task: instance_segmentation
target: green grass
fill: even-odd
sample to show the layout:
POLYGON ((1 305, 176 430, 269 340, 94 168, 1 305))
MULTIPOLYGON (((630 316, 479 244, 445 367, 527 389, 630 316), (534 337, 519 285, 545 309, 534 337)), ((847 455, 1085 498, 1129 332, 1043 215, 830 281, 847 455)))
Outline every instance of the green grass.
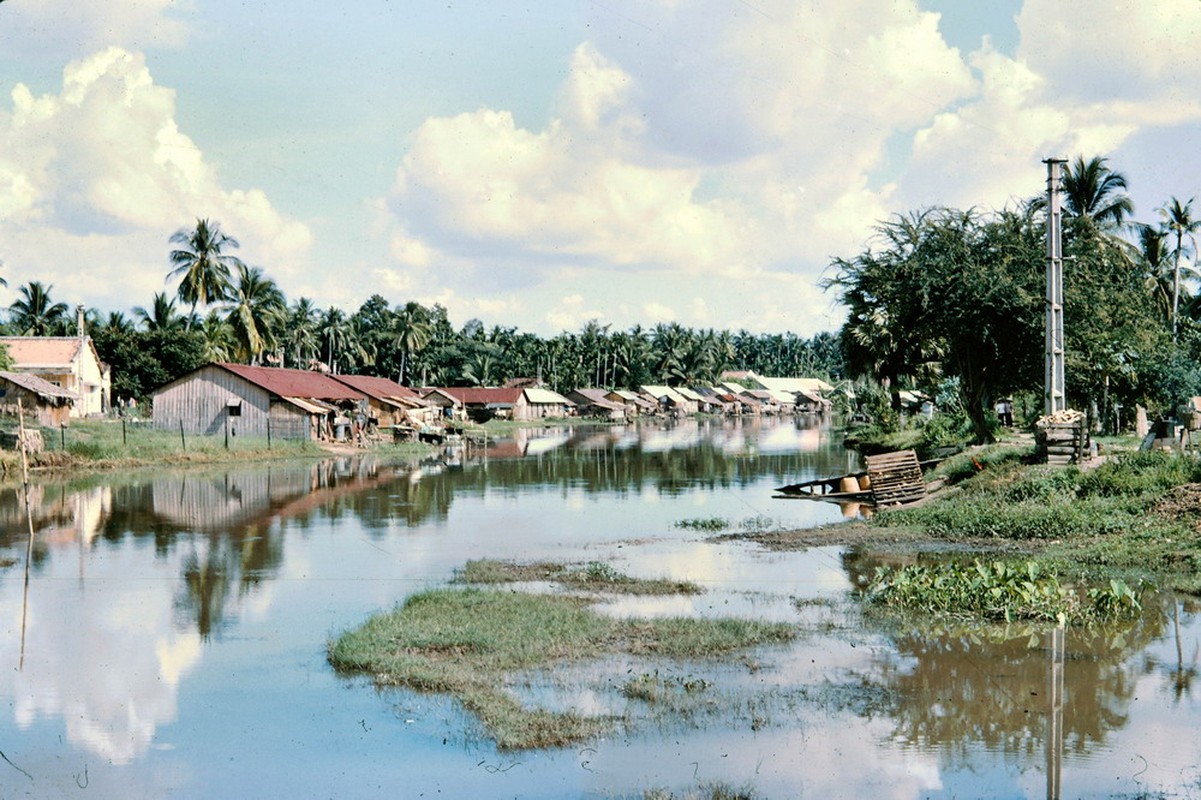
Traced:
POLYGON ((1174 517, 1156 511, 1171 488, 1201 481, 1201 462, 1191 457, 1165 453, 1123 453, 1087 473, 1075 468, 1023 464, 1021 454, 1001 448, 976 459, 983 469, 963 466, 966 454, 943 466, 952 474, 971 472, 971 478, 963 478, 956 493, 923 506, 876 515, 872 525, 917 529, 932 537, 953 540, 990 540, 1023 543, 1038 551, 1039 561, 1081 581, 1105 581, 1115 570, 1129 578, 1159 575, 1166 586, 1187 591, 1201 590, 1201 535, 1194 515, 1185 512, 1174 517))
POLYGON ((412 596, 401 608, 376 616, 329 644, 329 661, 341 671, 370 673, 378 684, 450 694, 479 719, 501 749, 560 747, 590 739, 610 728, 613 720, 523 706, 506 688, 522 671, 551 668, 564 663, 600 660, 609 653, 649 654, 680 659, 701 659, 759 645, 787 642, 796 634, 792 626, 731 619, 615 619, 598 614, 578 597, 478 589, 439 589, 412 596))
POLYGON ((703 593, 703 588, 693 582, 672 580, 663 578, 636 578, 625 575, 606 563, 595 561, 576 567, 547 562, 524 564, 487 559, 469 561, 457 574, 457 581, 472 584, 493 584, 536 581, 551 581, 570 589, 632 595, 694 595, 703 593))
POLYGON ((731 526, 730 521, 720 517, 711 517, 707 518, 691 518, 680 520, 675 523, 675 527, 679 528, 711 532, 715 532, 725 530, 731 526))
MULTIPOLYGON (((208 436, 185 434, 182 441, 179 432, 160 430, 143 421, 136 424, 127 421, 123 428, 121 420, 88 420, 74 420, 65 428, 41 428, 46 450, 30 456, 30 466, 35 469, 110 468, 162 463, 211 463, 235 460, 255 460, 320 457, 327 453, 312 441, 272 439, 269 445, 266 437, 230 436, 227 449, 224 433, 208 436)), ((17 452, 0 452, 0 470, 10 474, 20 473, 20 458, 17 452)), ((377 446, 375 452, 382 450, 395 454, 420 453, 429 450, 425 445, 393 445, 389 443, 377 446)))

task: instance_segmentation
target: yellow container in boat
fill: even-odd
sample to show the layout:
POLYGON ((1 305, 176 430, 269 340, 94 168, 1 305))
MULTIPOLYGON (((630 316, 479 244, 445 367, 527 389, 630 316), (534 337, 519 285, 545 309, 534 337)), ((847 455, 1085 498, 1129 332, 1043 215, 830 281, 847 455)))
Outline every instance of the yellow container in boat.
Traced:
POLYGON ((841 478, 839 491, 842 493, 850 493, 859 491, 859 482, 855 477, 851 476, 841 478))
POLYGON ((871 486, 871 481, 870 476, 865 474, 858 479, 858 486, 861 491, 865 491, 870 490, 871 486))

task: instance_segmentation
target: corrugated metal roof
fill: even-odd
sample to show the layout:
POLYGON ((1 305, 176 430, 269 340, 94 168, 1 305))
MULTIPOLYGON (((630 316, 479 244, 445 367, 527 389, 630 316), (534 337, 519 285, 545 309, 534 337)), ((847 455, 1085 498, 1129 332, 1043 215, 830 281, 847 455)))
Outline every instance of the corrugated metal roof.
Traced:
POLYGON ((331 375, 332 378, 371 397, 379 399, 412 398, 418 397, 415 391, 389 379, 375 376, 345 375, 331 375))
POLYGON ((296 397, 283 397, 282 399, 296 406, 309 413, 320 414, 324 414, 335 408, 329 404, 314 400, 296 397))
POLYGON ((525 395, 528 402, 535 404, 550 404, 571 406, 575 405, 571 400, 551 390, 540 388, 529 387, 524 389, 525 395))
POLYGON ((499 403, 516 404, 524 392, 521 388, 462 387, 439 387, 440 391, 454 398, 464 405, 482 405, 492 403, 499 403))
POLYGON ((226 370, 280 397, 289 398, 301 397, 328 400, 350 399, 356 400, 365 398, 363 393, 334 379, 328 375, 311 371, 253 366, 229 363, 217 363, 216 366, 226 370))
POLYGON ((46 380, 35 375, 10 372, 6 371, 0 371, 0 378, 40 396, 56 399, 77 400, 78 394, 68 391, 46 380))

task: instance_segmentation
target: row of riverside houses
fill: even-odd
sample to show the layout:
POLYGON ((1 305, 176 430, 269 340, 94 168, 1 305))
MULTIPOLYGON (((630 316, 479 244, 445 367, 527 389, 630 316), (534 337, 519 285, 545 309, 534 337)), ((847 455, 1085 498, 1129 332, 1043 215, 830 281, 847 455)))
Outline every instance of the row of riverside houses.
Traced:
POLYGON ((215 435, 227 431, 233 435, 272 436, 283 439, 342 439, 356 420, 368 430, 381 428, 414 429, 466 419, 481 422, 494 418, 520 420, 585 416, 618 419, 640 416, 703 413, 754 414, 826 411, 830 404, 821 394, 833 388, 817 379, 774 379, 743 372, 715 387, 644 386, 638 391, 581 389, 561 395, 526 379, 501 387, 431 387, 415 390, 383 378, 212 362, 156 389, 152 394, 152 414, 155 427, 194 434, 215 435))

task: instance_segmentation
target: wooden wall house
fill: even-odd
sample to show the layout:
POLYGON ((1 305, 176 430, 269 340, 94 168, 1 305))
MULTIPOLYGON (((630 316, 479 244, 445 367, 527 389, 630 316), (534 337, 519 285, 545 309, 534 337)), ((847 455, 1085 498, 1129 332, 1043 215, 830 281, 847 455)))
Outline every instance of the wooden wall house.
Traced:
POLYGON ((387 378, 351 375, 330 375, 334 379, 363 394, 367 399, 370 417, 375 420, 376 425, 387 428, 396 425, 402 426, 427 424, 433 421, 434 411, 422 401, 416 392, 387 378))
POLYGON ((0 371, 0 414, 16 419, 23 415, 27 424, 54 427, 67 424, 78 396, 35 375, 4 371, 0 371))
POLYGON ((156 389, 151 395, 154 427, 174 431, 181 428, 187 433, 205 435, 223 435, 227 425, 231 435, 264 437, 268 435, 282 439, 318 439, 322 421, 337 413, 335 409, 349 411, 366 404, 366 397, 360 392, 322 373, 225 363, 210 363, 156 389))
MULTIPOLYGON (((451 398, 460 404, 468 418, 478 422, 484 422, 493 418, 519 420, 530 419, 530 408, 524 390, 520 388, 472 387, 441 387, 437 390, 443 395, 451 398)), ((430 395, 425 396, 430 400, 430 395)))
POLYGON ((523 390, 525 398, 526 419, 560 418, 565 417, 574 412, 576 404, 566 397, 548 389, 533 387, 527 387, 523 390))

